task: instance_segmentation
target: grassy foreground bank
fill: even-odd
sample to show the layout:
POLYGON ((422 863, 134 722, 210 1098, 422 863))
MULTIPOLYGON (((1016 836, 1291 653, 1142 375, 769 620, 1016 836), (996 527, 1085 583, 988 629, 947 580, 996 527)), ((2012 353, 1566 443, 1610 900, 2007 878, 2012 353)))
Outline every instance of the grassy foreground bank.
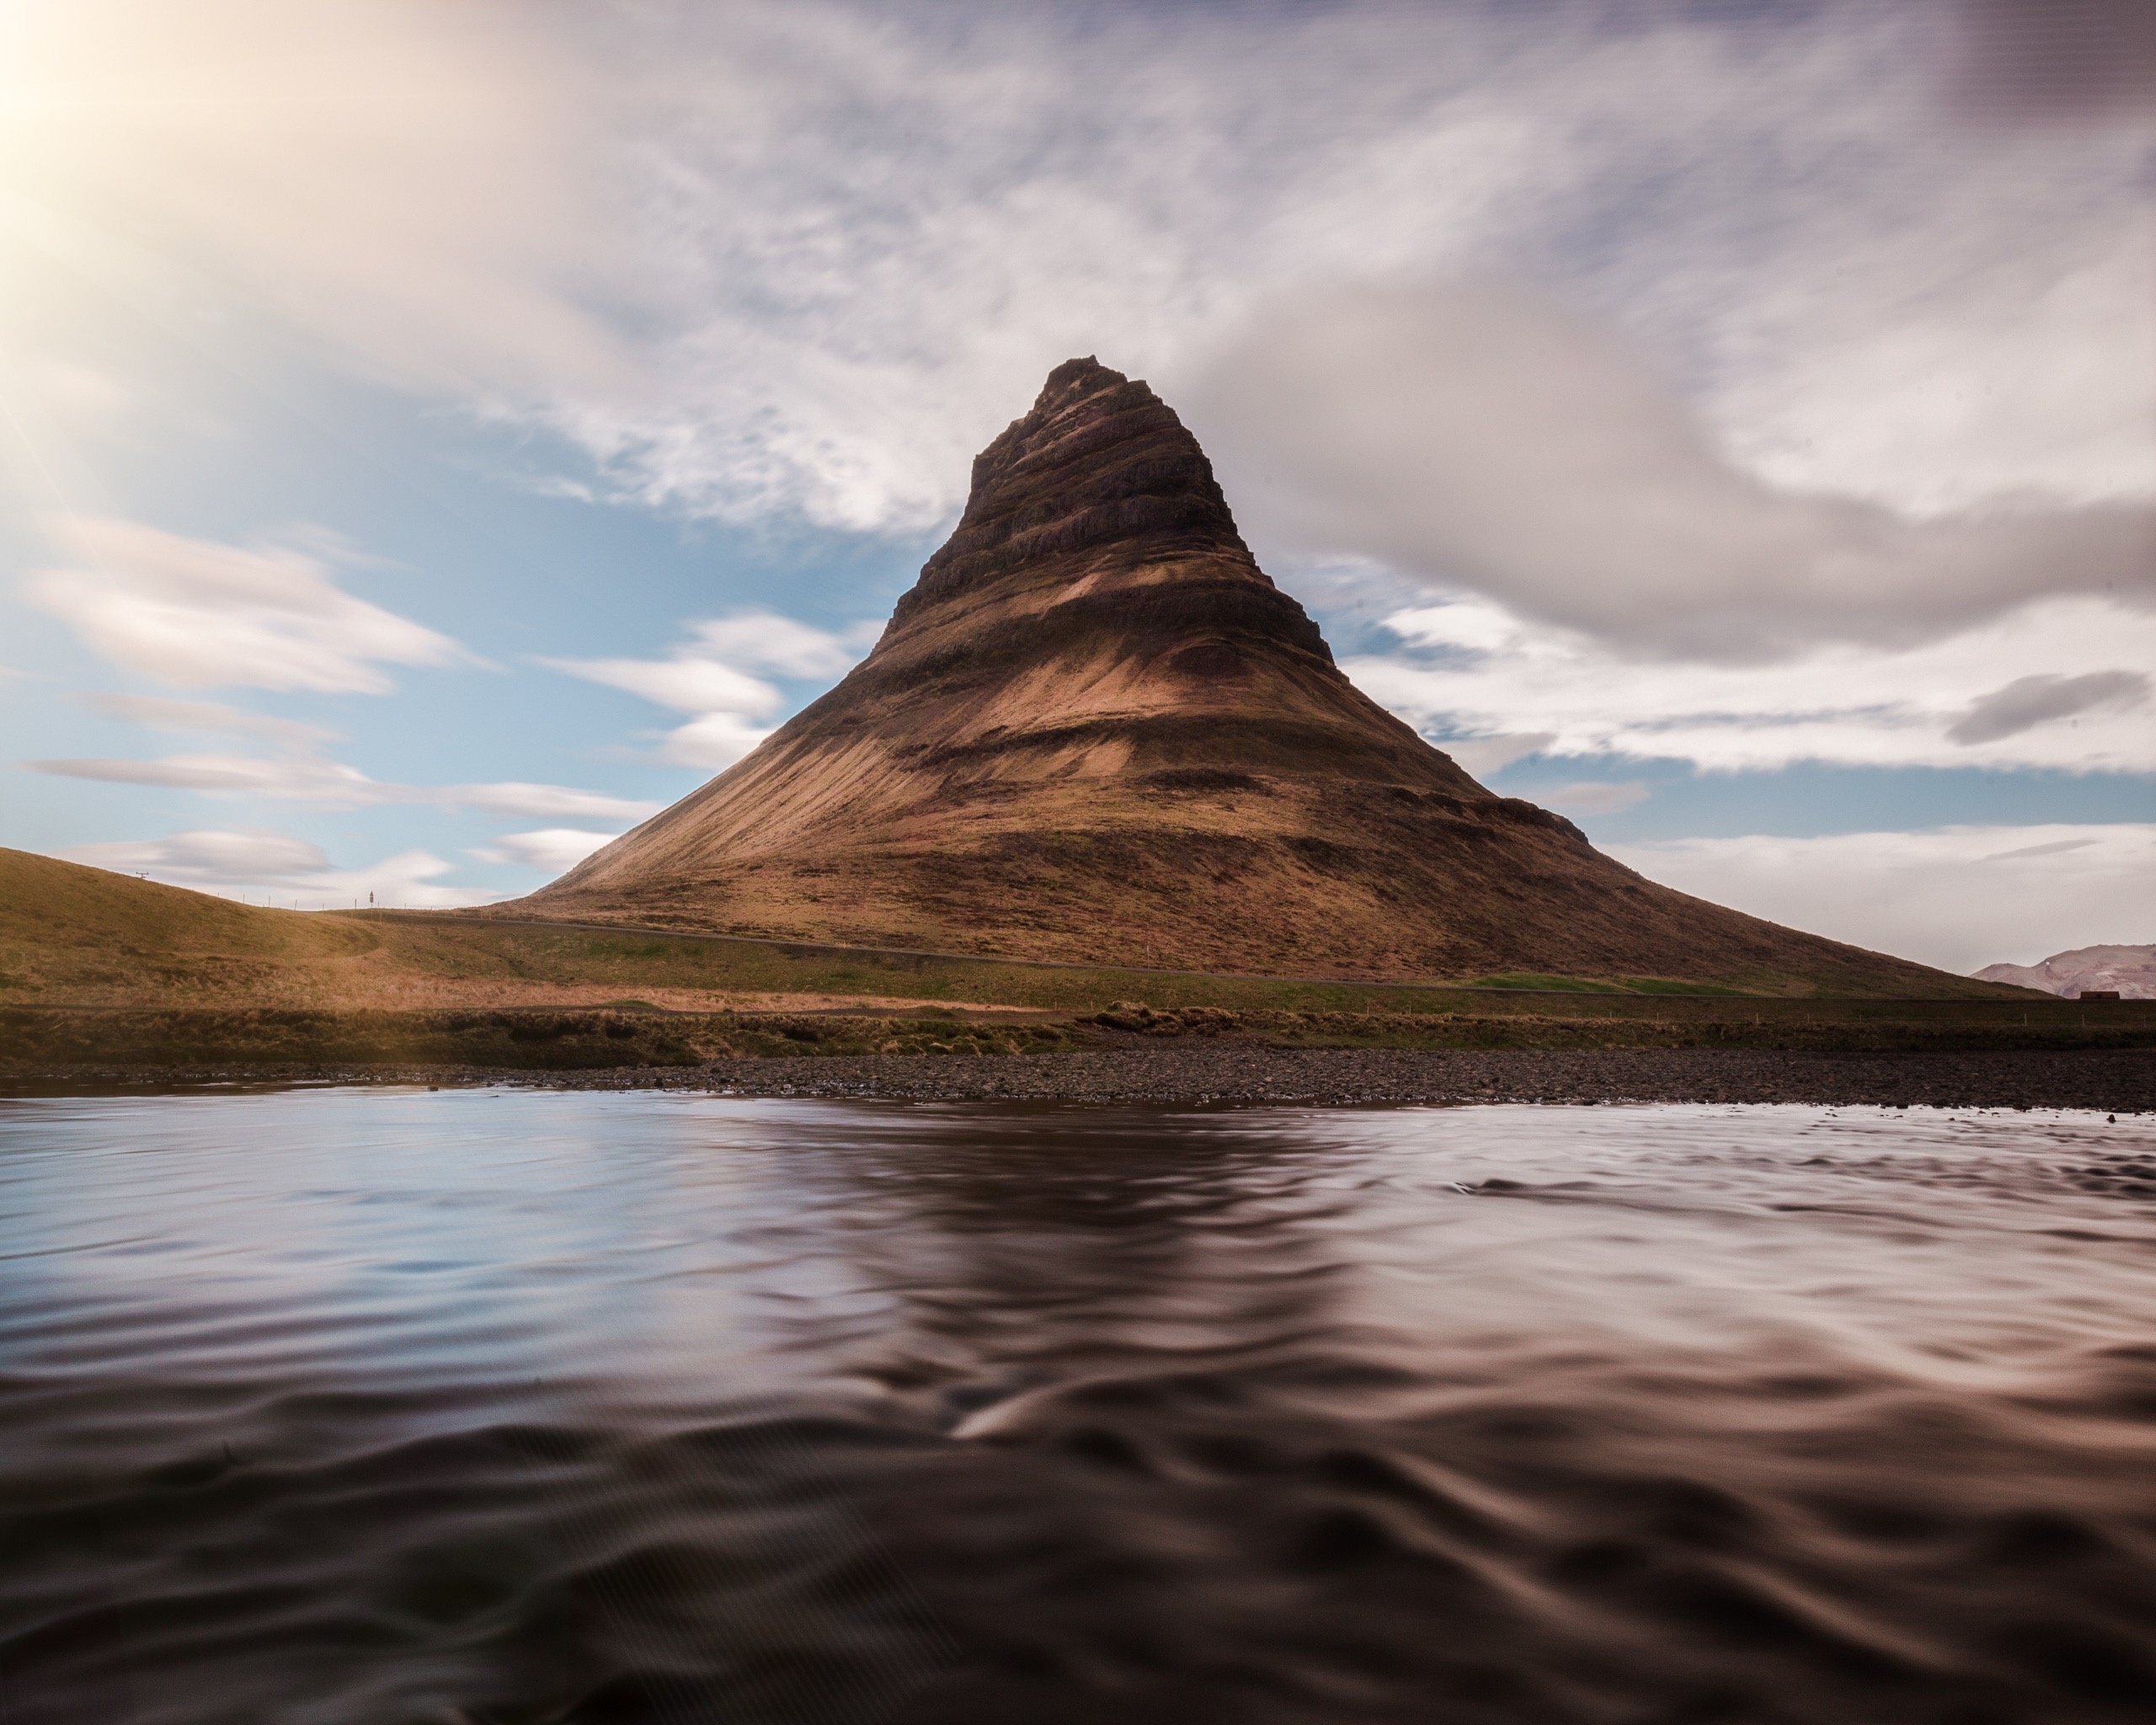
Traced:
MULTIPOLYGON (((1339 981, 1059 965, 972 956, 924 954, 648 930, 526 922, 446 912, 297 912, 247 905, 20 852, 0 850, 0 1005, 200 1008, 409 1008, 438 1007, 599 1007, 629 996, 683 1011, 773 1010, 857 1005, 873 1013, 932 1005, 995 1005, 1082 1014, 1135 998, 1164 1007, 1214 1006, 1235 1011, 1418 1013, 1532 1007, 1537 994, 1564 994, 1566 1014, 1630 1014, 1644 1001, 1673 1012, 1684 1003, 1737 998, 1763 1016, 1833 997, 1802 979, 1764 976, 1747 984, 1673 977, 1509 975, 1438 979, 1419 983, 1339 981)), ((2041 1012, 2058 1003, 2031 991, 1936 973, 1924 991, 1950 1001, 2015 1001, 2041 1012)))
POLYGON ((1807 1014, 1746 1013, 1737 1002, 1684 1002, 1675 1014, 1640 1000, 1630 1012, 1552 1011, 1545 1009, 1406 1013, 1195 1008, 1167 1011, 1128 1002, 1091 1014, 1050 1019, 974 1012, 908 1014, 665 1012, 633 1006, 596 1010, 0 1009, 0 1076, 97 1070, 337 1072, 445 1068, 531 1071, 695 1065, 714 1060, 873 1055, 1011 1055, 1227 1040, 1278 1049, 1335 1048, 1453 1049, 1737 1049, 1884 1053, 2156 1049, 2156 1003, 2120 1003, 2105 1011, 2002 1012, 1988 1003, 1817 1006, 1807 1014))
POLYGON ((0 1072, 115 1070, 384 1071, 430 1066, 536 1071, 690 1065, 705 1061, 827 1055, 1011 1055, 1221 1037, 1275 1049, 1774 1049, 1878 1052, 2156 1049, 2156 1002, 2079 1002, 1945 976, 1937 999, 1838 998, 1783 984, 1753 993, 1673 978, 1503 976, 1409 984, 1256 977, 1074 966, 425 913, 298 913, 252 906, 20 852, 0 851, 0 1072))

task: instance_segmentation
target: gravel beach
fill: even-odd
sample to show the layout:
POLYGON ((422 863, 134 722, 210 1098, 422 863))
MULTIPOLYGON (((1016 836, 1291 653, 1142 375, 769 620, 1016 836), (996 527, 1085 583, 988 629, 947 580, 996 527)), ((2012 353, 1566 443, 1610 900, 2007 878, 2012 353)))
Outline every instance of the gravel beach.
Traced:
POLYGON ((1894 1055, 1689 1049, 1555 1050, 1279 1049, 1223 1039, 1035 1055, 848 1056, 718 1061, 687 1069, 503 1074, 500 1082, 555 1088, 723 1091, 743 1094, 949 1100, 1006 1098, 1111 1103, 1150 1101, 1550 1103, 1651 1102, 1855 1104, 2156 1111, 2156 1051, 2116 1051, 1894 1055))
POLYGON ((1091 1103, 1795 1103, 1999 1108, 2071 1108, 2124 1114, 2156 1113, 2156 1049, 1874 1053, 1693 1049, 1289 1049, 1227 1036, 1157 1041, 1133 1037, 1128 1045, 1027 1055, 831 1055, 718 1059, 695 1064, 537 1069, 439 1063, 86 1063, 18 1070, 0 1081, 0 1092, 19 1095, 339 1084, 692 1092, 938 1101, 1002 1099, 1091 1103))

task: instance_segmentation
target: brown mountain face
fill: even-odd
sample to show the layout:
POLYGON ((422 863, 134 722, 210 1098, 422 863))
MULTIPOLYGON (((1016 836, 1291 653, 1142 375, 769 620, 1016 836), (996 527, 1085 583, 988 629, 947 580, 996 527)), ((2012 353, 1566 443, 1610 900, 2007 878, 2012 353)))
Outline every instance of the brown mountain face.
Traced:
POLYGON ((1058 366, 1033 407, 978 457, 964 515, 861 665, 739 763, 542 890, 496 913, 655 924, 806 940, 1278 975, 1439 979, 1505 971, 1669 978, 1862 993, 1956 992, 1942 974, 1765 923, 1655 885, 1593 850, 1570 822, 1525 802, 1493 795, 1345 679, 1313 622, 1256 566, 1198 442, 1149 387, 1086 358, 1058 366))

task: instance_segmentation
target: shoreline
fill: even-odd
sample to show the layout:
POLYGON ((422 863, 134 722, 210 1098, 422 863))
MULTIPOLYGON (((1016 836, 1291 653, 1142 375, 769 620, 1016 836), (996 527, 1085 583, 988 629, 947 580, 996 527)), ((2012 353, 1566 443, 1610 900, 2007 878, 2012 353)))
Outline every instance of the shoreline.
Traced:
POLYGON ((1080 1103, 1235 1103, 1319 1105, 1408 1103, 1588 1104, 1603 1103, 1858 1105, 2003 1108, 2063 1108, 2124 1114, 2156 1113, 2156 1050, 2116 1050, 1884 1053, 1648 1048, 1598 1049, 1280 1049, 1225 1037, 1189 1042, 1021 1055, 855 1055, 717 1059, 692 1065, 543 1070, 434 1065, 87 1065, 0 1076, 0 1093, 19 1096, 273 1085, 342 1083, 875 1099, 901 1101, 1018 1101, 1080 1103))

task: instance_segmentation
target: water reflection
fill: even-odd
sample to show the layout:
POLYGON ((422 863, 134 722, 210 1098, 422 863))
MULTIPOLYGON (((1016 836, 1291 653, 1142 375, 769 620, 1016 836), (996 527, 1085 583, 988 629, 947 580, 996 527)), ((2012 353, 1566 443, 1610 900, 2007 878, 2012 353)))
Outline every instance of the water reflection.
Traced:
POLYGON ((1350 1272, 1321 1248, 1311 1231, 1327 1204, 1306 1187, 1324 1152, 1219 1114, 1181 1119, 1031 1108, 1026 1110, 921 1111, 910 1140, 841 1150, 825 1163, 837 1183, 833 1205, 856 1275, 890 1303, 872 1329, 839 1345, 835 1335, 814 1338, 903 1403, 903 1417, 945 1429, 980 1426, 979 1409, 1043 1383, 1072 1381, 1099 1370, 1166 1370, 1248 1361, 1289 1335, 1327 1327, 1330 1293, 1350 1272))
POLYGON ((0 1716, 8 1720, 1489 1720, 2037 1721, 2146 1717, 2156 1698, 2156 1153, 2148 1129, 2086 1117, 1893 1115, 1810 1109, 1144 1110, 727 1102, 643 1096, 340 1093, 0 1105, 0 1716))

